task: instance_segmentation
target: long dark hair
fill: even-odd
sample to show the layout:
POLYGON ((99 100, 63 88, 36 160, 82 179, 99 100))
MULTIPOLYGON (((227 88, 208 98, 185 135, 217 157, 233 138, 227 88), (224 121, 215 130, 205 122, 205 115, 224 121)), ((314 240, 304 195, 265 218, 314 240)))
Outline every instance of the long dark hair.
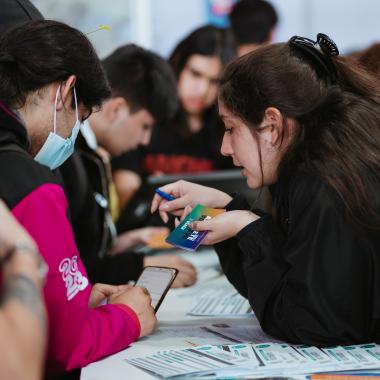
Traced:
MULTIPOLYGON (((279 166, 279 176, 285 173, 290 176, 300 166, 307 172, 316 174, 336 191, 352 218, 361 225, 380 230, 380 217, 372 202, 377 195, 373 185, 380 185, 380 82, 354 62, 341 57, 330 57, 337 73, 337 79, 333 81, 306 57, 288 43, 273 45, 259 49, 236 60, 227 67, 222 76, 219 96, 224 105, 234 114, 250 126, 253 132, 262 122, 266 108, 271 107, 277 108, 285 118, 292 118, 297 121, 298 129, 279 166)), ((289 133, 289 126, 284 122, 284 134, 289 133)))
MULTIPOLYGON (((206 25, 193 31, 178 44, 170 56, 169 61, 175 73, 177 80, 182 72, 191 56, 197 54, 209 57, 215 57, 219 58, 223 66, 235 57, 235 44, 231 32, 228 30, 209 25, 206 25)), ((173 120, 173 126, 179 131, 181 135, 186 136, 190 135, 190 130, 183 107, 180 106, 173 120)), ((217 117, 214 105, 204 111, 203 120, 209 120, 210 118, 217 117)))
POLYGON ((110 89, 98 57, 91 44, 83 33, 61 22, 46 20, 32 21, 11 30, 0 37, 0 100, 12 107, 18 108, 24 105, 28 95, 51 83, 64 81, 71 75, 76 75, 76 91, 78 99, 90 112, 95 106, 100 106, 103 100, 110 96, 110 89))

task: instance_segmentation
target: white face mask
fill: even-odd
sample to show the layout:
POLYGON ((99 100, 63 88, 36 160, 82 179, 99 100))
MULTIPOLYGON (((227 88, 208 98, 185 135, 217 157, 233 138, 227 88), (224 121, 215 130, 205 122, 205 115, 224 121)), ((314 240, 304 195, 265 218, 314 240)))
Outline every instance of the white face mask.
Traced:
POLYGON ((58 167, 68 159, 74 151, 75 141, 79 132, 81 123, 80 124, 78 113, 78 107, 75 86, 73 89, 76 114, 76 122, 73 128, 70 136, 66 139, 56 134, 56 111, 59 92, 61 86, 59 86, 56 94, 54 107, 53 120, 53 132, 50 132, 45 142, 37 154, 34 159, 40 163, 47 166, 52 170, 58 167))

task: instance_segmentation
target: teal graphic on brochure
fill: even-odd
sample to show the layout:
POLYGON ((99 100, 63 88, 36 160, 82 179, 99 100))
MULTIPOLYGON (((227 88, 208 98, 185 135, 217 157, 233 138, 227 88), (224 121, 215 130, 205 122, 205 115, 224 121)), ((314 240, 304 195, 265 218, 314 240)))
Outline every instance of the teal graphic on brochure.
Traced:
POLYGON ((224 212, 224 209, 218 209, 206 207, 198 204, 193 209, 181 223, 170 234, 166 239, 166 242, 180 248, 191 251, 195 251, 201 243, 207 234, 208 231, 196 231, 192 230, 189 226, 192 222, 197 221, 207 220, 224 212))

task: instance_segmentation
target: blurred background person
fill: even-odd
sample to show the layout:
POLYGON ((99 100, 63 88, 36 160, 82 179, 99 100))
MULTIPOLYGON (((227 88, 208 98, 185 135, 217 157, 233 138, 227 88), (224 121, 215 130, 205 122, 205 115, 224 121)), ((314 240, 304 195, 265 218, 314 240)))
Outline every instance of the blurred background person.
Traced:
POLYGON ((178 103, 175 77, 169 64, 155 53, 131 44, 118 48, 102 62, 111 87, 112 97, 104 102, 101 110, 92 114, 82 127, 78 139, 75 152, 60 168, 64 181, 69 203, 74 232, 80 254, 91 282, 103 282, 117 285, 126 283, 131 280, 137 280, 144 266, 165 266, 178 268, 179 272, 173 284, 174 287, 189 286, 196 281, 196 272, 192 264, 176 255, 146 256, 129 250, 148 243, 157 234, 167 235, 169 231, 167 227, 146 227, 126 232, 117 237, 112 215, 117 213, 117 195, 114 190, 112 180, 110 162, 111 157, 149 143, 154 123, 166 120, 176 111, 178 103))
POLYGON ((223 134, 223 129, 215 106, 219 77, 224 65, 235 56, 235 47, 231 36, 227 30, 211 26, 205 26, 195 30, 178 44, 171 55, 169 61, 174 70, 177 80, 177 84, 180 107, 170 122, 157 128, 153 131, 150 145, 131 154, 118 157, 113 160, 113 165, 115 185, 121 199, 127 199, 131 197, 130 183, 136 183, 135 176, 188 173, 205 172, 231 167, 230 160, 224 158, 220 155, 218 146, 223 134))
POLYGON ((239 56, 243 55, 252 51, 259 47, 267 44, 273 42, 276 28, 278 21, 278 16, 274 7, 268 2, 264 0, 241 0, 234 4, 230 16, 231 28, 237 43, 237 52, 239 56))
POLYGON ((46 314, 43 302, 42 289, 47 268, 38 251, 36 244, 26 231, 20 226, 0 199, 0 260, 1 272, 0 277, 2 281, 1 290, 2 301, 0 311, 1 356, 0 361, 1 373, 0 378, 16 380, 27 379, 35 380, 42 379, 43 367, 47 336, 46 314))
POLYGON ((355 53, 355 57, 362 66, 378 78, 380 78, 380 43, 375 43, 368 48, 362 51, 355 53))

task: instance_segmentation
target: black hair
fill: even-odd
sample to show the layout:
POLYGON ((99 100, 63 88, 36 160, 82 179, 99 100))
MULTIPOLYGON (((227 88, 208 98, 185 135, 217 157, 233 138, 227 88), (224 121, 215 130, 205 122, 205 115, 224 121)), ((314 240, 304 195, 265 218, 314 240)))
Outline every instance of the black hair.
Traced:
POLYGON ((232 35, 229 30, 210 25, 207 25, 196 29, 182 40, 176 47, 170 56, 169 61, 172 66, 177 77, 177 79, 191 56, 197 54, 204 56, 212 57, 214 56, 218 57, 223 65, 232 60, 235 56, 235 45, 232 35))
POLYGON ((133 44, 129 44, 121 47, 116 50, 102 62, 108 77, 111 87, 113 96, 120 96, 126 99, 130 106, 132 113, 143 108, 148 110, 158 124, 168 119, 172 118, 177 109, 178 105, 177 89, 176 80, 173 71, 168 63, 162 58, 156 54, 143 48, 133 44))
POLYGON ((289 126, 285 119, 290 118, 295 120, 297 125, 296 132, 281 161, 277 175, 291 176, 298 169, 316 175, 333 188, 339 196, 352 219, 361 225, 380 230, 380 216, 371 203, 377 196, 377 188, 380 183, 380 130, 379 126, 380 114, 380 82, 354 62, 342 57, 329 57, 336 70, 338 76, 334 82, 328 73, 320 70, 319 61, 310 59, 310 56, 288 43, 282 43, 260 48, 232 62, 225 70, 221 79, 219 98, 230 112, 245 122, 251 129, 255 136, 268 107, 276 107, 285 118, 283 135, 289 135, 289 126))
POLYGON ((262 0, 241 0, 236 3, 233 8, 230 15, 231 28, 238 44, 260 44, 268 42, 272 30, 278 22, 278 17, 276 11, 272 5, 266 1, 262 0))
MULTIPOLYGON (((169 59, 170 64, 171 64, 178 79, 191 56, 197 54, 208 57, 215 57, 219 58, 223 66, 234 58, 236 54, 235 43, 232 35, 229 30, 216 27, 216 26, 207 25, 196 29, 187 36, 176 46, 169 59)), ((190 129, 187 121, 185 112, 181 106, 175 116, 173 125, 183 137, 190 135, 190 129)), ((214 104, 208 109, 204 111, 203 120, 208 123, 217 125, 219 120, 214 104)))
POLYGON ((89 112, 100 105, 110 94, 110 89, 99 59, 90 42, 85 35, 76 29, 60 22, 48 20, 41 20, 27 22, 8 31, 0 37, 0 100, 15 108, 22 107, 25 103, 28 95, 52 83, 65 81, 71 74, 77 77, 75 85, 78 101, 82 103, 89 112))

